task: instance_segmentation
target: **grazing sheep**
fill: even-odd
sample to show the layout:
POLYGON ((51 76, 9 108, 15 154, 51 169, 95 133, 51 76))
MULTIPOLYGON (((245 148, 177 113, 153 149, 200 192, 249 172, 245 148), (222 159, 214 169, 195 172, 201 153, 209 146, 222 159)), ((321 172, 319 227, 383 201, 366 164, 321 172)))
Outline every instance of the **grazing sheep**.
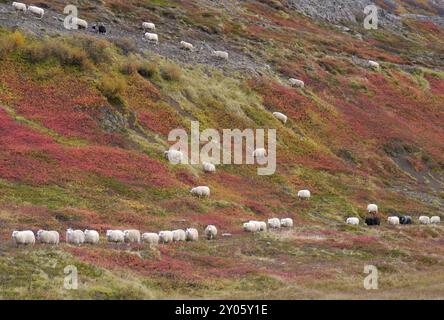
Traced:
POLYGON ((27 231, 14 231, 12 234, 12 238, 15 243, 17 247, 21 245, 34 245, 35 243, 35 236, 33 232, 29 230, 25 230, 27 231))
POLYGON ((284 124, 286 124, 286 123, 288 119, 288 117, 282 113, 278 112, 274 112, 273 115, 276 119, 280 121, 284 124))
POLYGON ((153 33, 145 33, 144 38, 145 39, 149 41, 155 42, 158 43, 159 39, 158 40, 158 35, 153 33))
POLYGON ((124 241, 127 243, 140 243, 141 241, 141 234, 139 230, 131 229, 130 230, 126 230, 122 233, 124 233, 124 241))
POLYGON ((255 158, 259 159, 264 158, 267 156, 267 152, 266 149, 262 148, 257 148, 259 149, 254 150, 253 154, 252 154, 254 158, 255 158))
POLYGON ((355 217, 351 217, 346 220, 346 224, 355 225, 359 225, 359 219, 355 217))
POLYGON ((93 245, 98 244, 100 240, 100 236, 98 232, 94 230, 90 230, 86 229, 84 232, 85 236, 85 243, 91 244, 93 245))
POLYGON ((264 232, 268 231, 267 230, 267 226, 266 222, 260 221, 258 221, 259 231, 264 232))
POLYGON ((379 226, 380 224, 380 218, 378 217, 367 217, 365 220, 366 225, 371 226, 379 226))
POLYGON ((400 224, 400 220, 399 217, 395 216, 391 216, 393 217, 388 217, 388 220, 387 220, 389 224, 394 225, 398 225, 400 224))
POLYGON ((369 204, 367 207, 367 211, 370 213, 378 213, 378 206, 375 204, 369 204))
POLYGON ((399 216, 400 224, 403 225, 409 225, 413 223, 411 222, 413 222, 411 217, 409 216, 401 216, 400 218, 399 216))
POLYGON ((305 85, 304 81, 292 78, 289 79, 290 84, 294 87, 303 88, 305 87, 305 85))
POLYGON ((60 236, 58 232, 56 231, 51 231, 39 230, 37 233, 37 239, 40 243, 47 244, 51 244, 58 245, 59 243, 60 236))
POLYGON ((181 41, 180 44, 181 48, 185 50, 189 50, 192 51, 194 47, 192 44, 184 41, 181 41))
POLYGON ((173 232, 171 231, 160 231, 159 234, 159 238, 160 242, 165 243, 173 242, 173 232))
POLYGON ((44 9, 40 8, 36 6, 29 6, 28 9, 28 11, 32 13, 40 16, 40 19, 42 19, 44 15, 45 12, 44 9))
POLYGON ((104 25, 100 25, 98 28, 99 35, 100 34, 106 34, 107 32, 107 30, 105 26, 104 25))
POLYGON ((125 236, 123 231, 119 230, 107 230, 106 234, 107 240, 108 242, 117 243, 121 243, 125 242, 125 236))
POLYGON ((87 21, 79 18, 74 17, 72 20, 72 23, 78 27, 80 29, 88 29, 88 25, 87 21))
POLYGON ((15 9, 17 11, 21 11, 25 12, 27 11, 27 7, 26 4, 18 2, 13 2, 12 5, 15 9))
POLYGON ((68 229, 66 233, 66 242, 70 244, 76 245, 80 245, 84 243, 85 241, 85 236, 83 231, 79 230, 68 229))
POLYGON ((208 225, 205 230, 205 234, 208 240, 212 240, 216 238, 218 232, 216 227, 213 225, 208 225))
POLYGON ((186 232, 186 240, 189 241, 198 241, 198 236, 199 238, 198 231, 198 230, 194 228, 187 228, 185 234, 186 232))
POLYGON ((142 24, 142 28, 145 30, 155 30, 156 28, 155 24, 153 23, 147 22, 143 22, 142 24))
POLYGON ((439 216, 432 216, 430 220, 430 223, 433 224, 438 224, 442 221, 441 220, 439 216))
POLYGON ((227 52, 223 51, 213 51, 212 54, 212 56, 214 56, 218 58, 228 60, 229 56, 229 54, 227 52))
POLYGON ((258 232, 260 229, 259 225, 253 221, 251 221, 243 224, 243 227, 244 231, 249 232, 258 232))
POLYGON ((368 66, 373 69, 379 71, 380 69, 380 64, 377 62, 370 60, 368 62, 368 66))
POLYGON ((212 173, 216 172, 216 166, 213 164, 209 162, 203 162, 202 167, 203 165, 203 169, 205 172, 212 173))
POLYGON ((293 227, 294 223, 293 224, 293 219, 289 218, 284 218, 286 219, 281 219, 281 225, 282 227, 291 228, 293 227))
POLYGON ((182 152, 177 150, 172 149, 168 151, 163 152, 166 159, 170 161, 170 163, 175 164, 179 164, 183 162, 184 158, 184 156, 182 152))
POLYGON ((160 238, 158 234, 154 233, 144 233, 142 236, 142 241, 151 245, 157 245, 159 242, 159 238, 160 238))
POLYGON ((210 197, 210 188, 206 186, 199 186, 192 189, 191 189, 190 193, 196 196, 201 197, 210 197))
POLYGON ((180 229, 172 231, 173 235, 173 241, 177 242, 180 241, 186 241, 186 234, 184 230, 180 229))
POLYGON ((420 224, 427 225, 431 224, 430 223, 430 218, 426 216, 420 216, 419 219, 420 224))
POLYGON ((268 219, 268 227, 272 229, 277 229, 281 228, 281 223, 280 219, 276 218, 270 218, 272 219, 268 219))
POLYGON ((302 199, 306 199, 307 200, 311 198, 311 192, 308 190, 302 190, 298 191, 298 195, 297 193, 298 198, 302 199))

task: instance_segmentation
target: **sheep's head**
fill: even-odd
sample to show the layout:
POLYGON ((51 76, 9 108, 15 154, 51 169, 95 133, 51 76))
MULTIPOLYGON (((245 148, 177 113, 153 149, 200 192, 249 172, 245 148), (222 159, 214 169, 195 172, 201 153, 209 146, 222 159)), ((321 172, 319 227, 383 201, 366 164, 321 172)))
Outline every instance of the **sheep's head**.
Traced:
POLYGON ((13 239, 14 237, 15 239, 18 234, 18 231, 13 231, 12 235, 13 239))
POLYGON ((45 231, 43 230, 38 230, 37 233, 37 238, 40 238, 41 234, 45 231))

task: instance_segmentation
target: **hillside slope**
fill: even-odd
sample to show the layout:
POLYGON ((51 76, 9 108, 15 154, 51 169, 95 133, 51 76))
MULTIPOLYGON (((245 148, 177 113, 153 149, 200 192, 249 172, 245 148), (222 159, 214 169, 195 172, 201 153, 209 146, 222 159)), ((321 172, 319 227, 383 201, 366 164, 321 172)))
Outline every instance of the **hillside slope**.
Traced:
MULTIPOLYGON (((381 218, 396 214, 444 216, 444 29, 431 21, 442 19, 443 7, 437 1, 408 1, 376 1, 398 24, 370 31, 362 29, 360 16, 345 19, 339 14, 331 20, 307 1, 116 1, 78 1, 80 15, 90 21, 104 22, 110 32, 102 37, 89 31, 66 31, 62 25, 65 0, 38 2, 47 12, 43 20, 14 12, 8 3, 0 1, 0 230, 0 298, 364 298, 443 298, 443 226, 351 227, 343 225, 347 216, 365 217, 367 203, 379 203, 381 218), (201 129, 277 129, 277 172, 271 176, 258 176, 254 165, 221 165, 214 174, 205 174, 199 165, 170 165, 162 153, 169 148, 168 134, 177 127, 190 131, 190 121, 199 121, 201 129), (114 246, 102 242, 99 246, 76 247, 63 244, 56 248, 41 246, 16 249, 9 238, 14 229, 52 229, 62 231, 71 228, 104 230, 133 228, 154 232, 194 226, 202 231, 207 224, 217 224, 220 234, 233 234, 213 241, 164 245, 151 249, 144 245, 114 246), (241 223, 248 220, 265 220, 274 216, 294 218, 294 229, 257 234, 244 234, 241 223), (380 271, 380 290, 371 293, 362 288, 364 265, 376 265, 380 271), (63 269, 69 264, 79 267, 80 290, 63 290, 63 269), (142 40, 141 21, 155 21, 160 39, 158 46, 142 40), (188 193, 196 185, 210 185, 212 192, 210 199, 197 199, 188 193), (212 58, 211 50, 227 50, 231 56, 227 62, 212 58), (296 191, 308 188, 314 193, 310 201, 299 201, 296 191), (305 90, 288 86, 288 77, 305 80, 305 90), (183 39, 196 45, 193 52, 182 51, 177 44, 183 39), (283 112, 290 118, 285 126, 272 117, 272 112, 283 112), (383 66, 380 72, 368 68, 365 62, 371 58, 383 66)), ((348 12, 358 12, 364 2, 342 1, 348 12)))

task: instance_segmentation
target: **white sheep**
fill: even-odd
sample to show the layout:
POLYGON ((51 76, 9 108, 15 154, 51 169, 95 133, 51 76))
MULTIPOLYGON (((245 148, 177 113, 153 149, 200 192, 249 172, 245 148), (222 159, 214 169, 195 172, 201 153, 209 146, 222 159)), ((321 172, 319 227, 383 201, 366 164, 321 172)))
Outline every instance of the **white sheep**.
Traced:
POLYGON ((124 239, 126 243, 140 243, 141 239, 141 234, 139 230, 131 229, 129 230, 124 230, 124 239))
POLYGON ((286 124, 286 123, 288 119, 288 117, 282 113, 278 112, 274 112, 273 115, 276 119, 280 121, 284 124, 286 124))
POLYGON ((27 11, 27 7, 26 4, 18 2, 13 2, 12 5, 15 9, 15 10, 20 11, 26 12, 27 11))
POLYGON ((181 48, 185 50, 189 50, 192 51, 194 47, 192 44, 184 41, 181 41, 180 44, 181 48))
POLYGON ((216 166, 213 164, 209 162, 203 162, 202 165, 204 171, 209 173, 213 173, 216 172, 216 166))
POLYGON ((171 231, 160 231, 159 234, 159 238, 160 242, 165 243, 173 242, 173 232, 171 231))
POLYGON ((251 221, 243 224, 243 227, 244 231, 249 232, 253 232, 251 233, 258 232, 260 230, 259 227, 260 226, 253 221, 251 221))
POLYGON ((194 228, 187 228, 185 234, 186 232, 186 240, 189 241, 198 241, 199 233, 198 235, 198 230, 194 228))
POLYGON ((291 86, 300 88, 304 88, 305 86, 305 85, 304 81, 298 79, 290 78, 289 81, 291 85, 291 86))
POLYGON ((378 213, 378 206, 375 204, 369 204, 367 207, 367 211, 370 213, 378 213))
POLYGON ((53 231, 39 230, 37 233, 37 239, 40 243, 47 244, 52 244, 57 245, 59 244, 60 236, 58 232, 57 231, 53 231))
POLYGON ((199 186, 190 190, 190 193, 196 196, 201 197, 210 197, 210 188, 206 186, 199 186))
POLYGON ((252 154, 254 158, 259 159, 265 158, 267 156, 267 152, 266 149, 262 148, 258 148, 252 152, 254 153, 252 154))
POLYGON ((145 30, 155 30, 156 28, 155 24, 153 23, 147 22, 143 22, 142 24, 142 28, 145 30))
POLYGON ((98 244, 100 240, 100 237, 99 233, 95 230, 90 230, 86 229, 84 232, 85 236, 85 243, 92 244, 98 244))
POLYGON ((433 224, 438 224, 442 221, 441 220, 439 216, 432 216, 430 220, 430 223, 433 224))
POLYGON ((289 218, 284 218, 283 220, 282 218, 280 222, 282 227, 291 228, 292 228, 294 224, 293 219, 289 218))
POLYGON ((355 225, 359 225, 359 218, 353 217, 351 217, 346 220, 346 224, 355 225))
POLYGON ((370 60, 368 62, 368 66, 373 69, 379 71, 380 69, 380 64, 377 62, 370 60))
POLYGON ((88 29, 88 22, 85 20, 84 20, 76 17, 75 16, 72 20, 73 25, 75 25, 80 29, 88 29))
POLYGON ((27 231, 14 231, 12 234, 12 238, 15 243, 17 247, 21 245, 34 245, 36 240, 33 232, 29 230, 25 230, 27 231))
POLYGON ((66 242, 70 244, 79 245, 83 244, 85 241, 85 236, 83 231, 79 230, 74 230, 70 228, 70 229, 67 230, 66 235, 66 242))
POLYGON ((277 229, 281 228, 281 223, 280 219, 276 218, 270 218, 272 219, 268 219, 268 227, 272 229, 277 229))
POLYGON ((302 190, 298 191, 298 195, 297 193, 298 198, 305 199, 307 200, 311 198, 311 192, 308 190, 302 190))
POLYGON ((177 242, 180 241, 186 241, 186 234, 184 230, 180 229, 176 230, 174 230, 172 231, 173 235, 173 241, 177 242))
POLYGON ((183 162, 184 160, 184 154, 180 151, 172 149, 168 151, 163 152, 166 159, 170 161, 170 163, 175 164, 179 164, 183 162))
POLYGON ((400 220, 399 217, 395 216, 388 217, 388 220, 387 220, 389 224, 394 225, 398 225, 400 224, 400 220))
POLYGON ((145 39, 149 41, 152 41, 158 43, 159 39, 158 40, 158 35, 153 33, 147 33, 149 32, 145 33, 144 38, 145 39))
POLYGON ((229 56, 229 54, 227 52, 223 51, 213 51, 212 54, 212 56, 216 56, 215 57, 223 59, 228 60, 229 56))
POLYGON ((44 15, 45 12, 44 9, 40 8, 36 6, 29 6, 28 9, 28 11, 32 13, 40 16, 40 19, 42 19, 44 15))
POLYGON ((159 235, 155 233, 144 233, 142 236, 142 241, 151 245, 157 245, 159 242, 159 235))
POLYGON ((429 225, 431 222, 429 217, 425 216, 420 216, 419 219, 420 224, 429 225))
POLYGON ((125 236, 123 231, 119 230, 107 230, 106 234, 107 240, 108 242, 117 243, 123 243, 125 240, 125 236))
POLYGON ((213 225, 208 225, 205 230, 205 235, 209 241, 216 238, 218 232, 216 227, 213 225))
POLYGON ((262 221, 258 221, 259 231, 264 232, 268 231, 267 230, 267 223, 262 221))

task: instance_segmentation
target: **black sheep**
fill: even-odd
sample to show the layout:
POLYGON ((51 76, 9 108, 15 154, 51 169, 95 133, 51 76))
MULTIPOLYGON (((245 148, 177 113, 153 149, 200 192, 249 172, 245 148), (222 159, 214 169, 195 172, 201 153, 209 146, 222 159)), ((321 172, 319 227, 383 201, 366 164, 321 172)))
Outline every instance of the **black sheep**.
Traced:
POLYGON ((368 217, 365 219, 365 223, 369 226, 379 226, 380 224, 380 218, 376 217, 368 217))
POLYGON ((400 224, 404 225, 408 225, 412 224, 412 218, 408 216, 401 216, 400 218, 399 216, 400 224))
POLYGON ((107 31, 105 26, 101 25, 98 27, 98 32, 101 34, 106 34, 107 31))

